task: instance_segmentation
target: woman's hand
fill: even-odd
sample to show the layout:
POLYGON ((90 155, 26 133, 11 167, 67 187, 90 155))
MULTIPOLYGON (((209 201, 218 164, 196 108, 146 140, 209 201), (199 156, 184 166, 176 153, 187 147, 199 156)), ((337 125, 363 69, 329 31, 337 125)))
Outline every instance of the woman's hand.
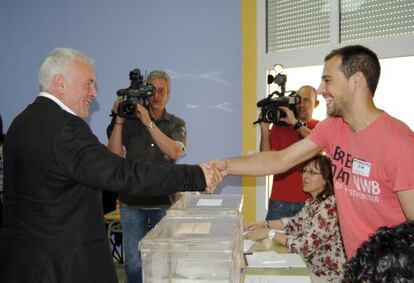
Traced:
POLYGON ((244 225, 244 230, 246 231, 259 229, 264 228, 268 228, 268 224, 267 221, 260 221, 258 222, 254 222, 248 223, 244 225))
POLYGON ((245 239, 254 240, 260 240, 268 238, 269 229, 267 228, 257 228, 259 229, 249 230, 248 230, 246 234, 244 236, 245 239))

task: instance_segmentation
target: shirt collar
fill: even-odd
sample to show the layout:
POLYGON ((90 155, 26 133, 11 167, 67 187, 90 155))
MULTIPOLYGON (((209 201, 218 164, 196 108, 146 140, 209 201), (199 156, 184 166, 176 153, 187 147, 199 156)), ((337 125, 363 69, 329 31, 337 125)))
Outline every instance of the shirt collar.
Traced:
POLYGON ((166 110, 165 108, 161 116, 157 121, 166 120, 166 121, 170 121, 172 118, 171 119, 171 114, 166 111, 166 110))
POLYGON ((56 103, 65 111, 69 112, 69 113, 74 115, 77 116, 77 114, 76 114, 60 100, 56 97, 46 92, 40 92, 39 96, 48 98, 52 100, 56 103))

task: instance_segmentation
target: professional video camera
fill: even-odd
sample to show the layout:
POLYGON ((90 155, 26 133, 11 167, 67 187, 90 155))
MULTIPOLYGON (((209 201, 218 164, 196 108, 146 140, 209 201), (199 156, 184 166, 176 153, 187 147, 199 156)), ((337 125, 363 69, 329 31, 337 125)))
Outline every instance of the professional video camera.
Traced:
POLYGON ((258 120, 253 123, 254 124, 262 122, 271 123, 282 126, 286 126, 289 124, 279 119, 286 117, 286 113, 278 107, 284 106, 292 110, 296 116, 297 114, 296 105, 300 103, 300 96, 296 95, 296 91, 286 91, 285 87, 287 79, 287 75, 282 74, 283 70, 283 65, 275 65, 274 70, 275 68, 276 74, 274 77, 270 74, 268 75, 267 80, 267 84, 275 83, 279 86, 280 90, 274 91, 267 97, 257 102, 257 107, 261 107, 261 112, 258 120))
POLYGON ((155 88, 150 84, 144 81, 140 71, 138 68, 131 70, 129 74, 131 83, 129 87, 125 89, 119 89, 117 92, 117 96, 122 96, 122 101, 119 103, 117 111, 119 116, 125 118, 132 119, 136 117, 136 103, 139 103, 146 107, 150 106, 149 105, 149 97, 155 94, 155 88))

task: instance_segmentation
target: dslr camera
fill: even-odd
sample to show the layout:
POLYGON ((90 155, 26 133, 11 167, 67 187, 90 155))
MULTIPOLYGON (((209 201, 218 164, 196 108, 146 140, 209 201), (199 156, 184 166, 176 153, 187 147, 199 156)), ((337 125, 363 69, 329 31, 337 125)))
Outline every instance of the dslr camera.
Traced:
POLYGON ((119 116, 125 118, 132 119, 136 118, 136 104, 138 103, 148 108, 149 104, 149 97, 153 96, 155 92, 155 87, 143 80, 140 70, 137 68, 130 71, 129 76, 131 82, 129 87, 125 89, 119 89, 116 94, 120 97, 122 97, 122 101, 118 105, 117 111, 119 116))
POLYGON ((281 126, 286 126, 289 124, 279 119, 286 117, 286 113, 278 107, 286 107, 293 111, 296 117, 297 113, 296 105, 300 103, 300 96, 296 95, 296 91, 286 91, 285 87, 287 79, 287 75, 282 74, 283 70, 283 65, 275 65, 276 76, 272 76, 270 73, 267 78, 267 84, 275 83, 279 86, 280 90, 275 91, 269 95, 265 98, 257 102, 257 107, 261 107, 261 112, 258 120, 253 123, 254 124, 262 122, 271 123, 281 126))

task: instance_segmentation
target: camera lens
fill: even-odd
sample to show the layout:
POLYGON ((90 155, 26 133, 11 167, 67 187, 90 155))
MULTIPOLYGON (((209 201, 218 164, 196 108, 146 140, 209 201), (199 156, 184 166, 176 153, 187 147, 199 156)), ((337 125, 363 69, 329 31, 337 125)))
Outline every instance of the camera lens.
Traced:
POLYGON ((135 112, 135 106, 131 103, 127 104, 124 107, 123 112, 127 114, 131 114, 135 112))
POLYGON ((265 118, 268 122, 273 123, 277 123, 278 119, 279 120, 281 113, 280 113, 281 111, 277 108, 272 108, 274 109, 269 109, 265 114, 265 118))
POLYGON ((124 101, 122 101, 118 106, 118 113, 121 117, 126 118, 134 118, 135 116, 135 112, 136 110, 135 105, 132 101, 128 100, 124 101))

